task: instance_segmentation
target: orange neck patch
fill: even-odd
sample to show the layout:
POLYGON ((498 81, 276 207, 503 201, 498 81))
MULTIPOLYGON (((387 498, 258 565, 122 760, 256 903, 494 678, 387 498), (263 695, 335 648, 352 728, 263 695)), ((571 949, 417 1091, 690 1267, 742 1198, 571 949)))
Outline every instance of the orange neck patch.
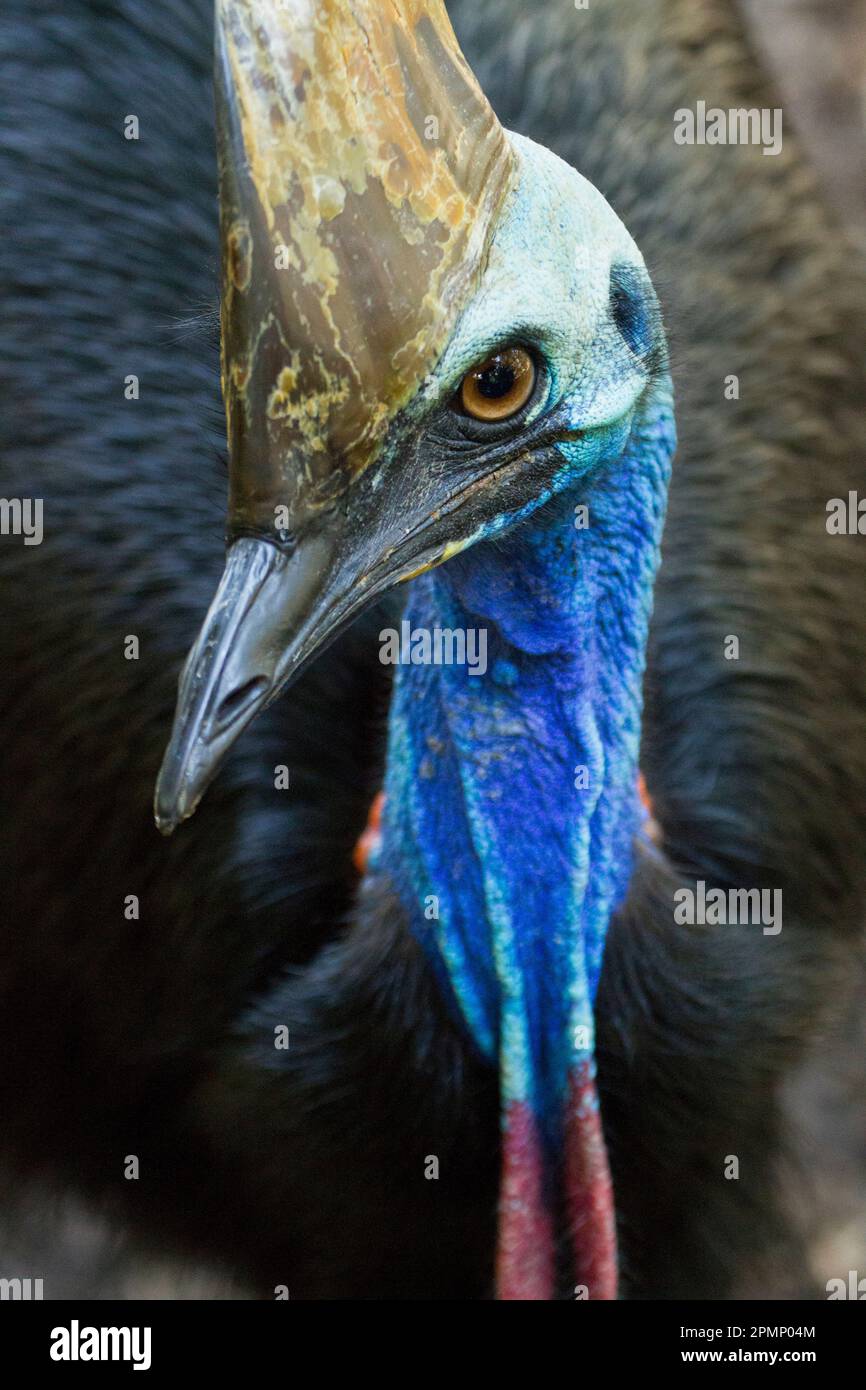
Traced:
POLYGON ((381 822, 385 799, 384 791, 380 791, 375 797, 371 804, 366 825, 354 848, 353 857, 353 865, 361 876, 366 873, 370 856, 378 844, 381 838, 381 822))

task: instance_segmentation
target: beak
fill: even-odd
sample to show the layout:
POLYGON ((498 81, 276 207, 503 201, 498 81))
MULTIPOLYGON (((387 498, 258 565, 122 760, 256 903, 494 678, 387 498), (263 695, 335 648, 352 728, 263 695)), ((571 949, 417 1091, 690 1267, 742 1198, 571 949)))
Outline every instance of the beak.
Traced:
POLYGON ((441 0, 328 0, 217 0, 215 83, 222 253, 221 346, 229 467, 229 551, 222 581, 183 673, 173 731, 154 798, 157 824, 167 834, 192 813, 230 746, 263 706, 374 596, 445 554, 448 524, 409 468, 377 489, 382 446, 441 357, 459 311, 479 282, 501 210, 518 174, 514 151, 459 49, 441 0), (299 537, 291 552, 275 542, 286 531, 299 537), (276 508, 287 511, 288 523, 275 532, 276 508))
POLYGON ((333 538, 320 535, 307 537, 289 555, 267 540, 240 538, 229 549, 224 573, 199 635, 182 672, 174 724, 157 783, 154 805, 156 824, 164 834, 170 834, 178 824, 192 815, 231 745, 254 718, 338 632, 348 613, 360 606, 350 595, 339 595, 329 577, 332 573, 333 538))

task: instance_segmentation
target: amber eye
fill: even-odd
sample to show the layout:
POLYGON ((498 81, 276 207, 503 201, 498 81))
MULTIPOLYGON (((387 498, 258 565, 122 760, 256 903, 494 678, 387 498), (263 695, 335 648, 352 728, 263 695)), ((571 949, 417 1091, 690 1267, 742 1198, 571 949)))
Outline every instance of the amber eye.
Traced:
POLYGON ((516 414, 526 403, 532 394, 536 379, 536 366, 530 354, 522 347, 511 347, 491 355, 474 366, 464 377, 460 388, 459 397, 462 408, 472 418, 486 422, 503 421, 516 414))

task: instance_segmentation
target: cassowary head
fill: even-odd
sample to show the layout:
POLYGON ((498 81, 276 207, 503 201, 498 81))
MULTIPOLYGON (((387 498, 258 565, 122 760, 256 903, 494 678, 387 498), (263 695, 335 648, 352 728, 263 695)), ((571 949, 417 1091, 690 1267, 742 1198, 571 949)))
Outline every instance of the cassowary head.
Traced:
POLYGON ((230 745, 255 716, 347 622, 382 592, 520 520, 625 439, 633 412, 664 351, 655 297, 638 249, 618 219, 593 186, 548 151, 501 128, 467 67, 439 0, 314 4, 312 0, 219 0, 216 67, 223 266, 223 381, 230 459, 229 551, 224 577, 187 666, 172 740, 160 778, 155 814, 165 830, 191 814, 230 745))
POLYGON ((568 1205, 573 1240, 590 1251, 586 1281, 595 1293, 611 1292, 604 1161, 594 1104, 592 1006, 607 923, 627 884, 629 847, 637 829, 635 786, 643 657, 672 440, 664 339, 655 297, 639 251, 600 193, 553 154, 501 128, 462 57, 440 0, 218 0, 216 68, 223 278, 222 371, 230 461, 229 548, 224 576, 182 676, 175 725, 156 791, 156 822, 167 832, 192 813, 229 747, 253 718, 362 609, 394 585, 413 578, 409 609, 418 624, 490 628, 491 666, 483 681, 453 669, 398 672, 391 713, 384 864, 409 906, 435 900, 437 928, 423 940, 478 1048, 501 1067, 505 1135, 499 1291, 546 1297, 553 1283, 549 1209, 568 1205))

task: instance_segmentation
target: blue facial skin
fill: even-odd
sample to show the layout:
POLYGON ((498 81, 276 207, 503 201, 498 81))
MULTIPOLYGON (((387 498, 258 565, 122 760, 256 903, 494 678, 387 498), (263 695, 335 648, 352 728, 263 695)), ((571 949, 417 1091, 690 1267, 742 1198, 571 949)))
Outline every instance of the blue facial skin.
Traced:
MULTIPOLYGON (((547 347, 552 399, 567 402, 576 437, 557 445, 563 465, 552 472, 548 491, 520 515, 496 517, 470 547, 412 582, 405 615, 413 628, 487 629, 487 671, 471 675, 468 666, 398 666, 391 707, 382 841, 371 870, 388 874, 456 1012, 482 1055, 500 1067, 503 1113, 513 1100, 530 1104, 548 1151, 555 1151, 570 1071, 594 1054, 593 1009, 608 923, 625 892, 632 870, 634 840, 642 819, 637 782, 645 649, 675 435, 670 378, 641 371, 639 327, 610 293, 610 265, 636 253, 611 212, 592 189, 611 227, 593 202, 588 223, 609 235, 590 285, 572 270, 547 347), (586 528, 576 526, 578 506, 589 510, 586 528)), ((489 347, 499 287, 495 247, 491 286, 455 344, 452 358, 462 370, 489 347)), ((515 247, 533 245, 525 180, 498 264, 513 267, 515 247)), ((572 197, 574 186, 559 174, 553 200, 572 197)), ((546 177, 553 157, 540 152, 546 177)), ((549 286, 535 288, 551 304, 549 286)))
POLYGON ((503 1101, 529 1101, 549 1142, 554 1142, 569 1069, 594 1053, 593 1008, 608 923, 627 886, 642 812, 636 790, 644 656, 673 433, 670 408, 658 399, 649 418, 638 418, 623 453, 620 428, 569 446, 568 475, 575 480, 529 519, 495 541, 484 541, 414 582, 405 614, 413 628, 487 628, 488 666, 485 675, 469 675, 466 666, 398 667, 391 708, 383 840, 377 866, 388 872, 410 914, 410 919, 480 1051, 502 1068, 503 1101), (589 528, 575 530, 576 504, 589 506, 589 528))

